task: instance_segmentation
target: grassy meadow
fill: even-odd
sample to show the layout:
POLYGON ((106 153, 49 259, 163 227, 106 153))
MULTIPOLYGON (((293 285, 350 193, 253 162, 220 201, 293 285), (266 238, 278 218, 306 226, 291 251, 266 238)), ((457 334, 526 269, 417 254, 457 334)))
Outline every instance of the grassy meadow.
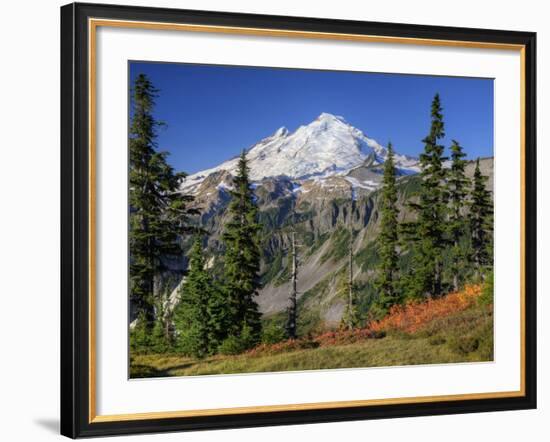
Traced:
POLYGON ((262 344, 240 355, 216 355, 200 359, 187 357, 176 354, 131 354, 130 378, 243 373, 272 372, 283 371, 430 364, 489 361, 493 360, 493 324, 492 303, 479 285, 472 285, 457 293, 452 293, 441 298, 392 308, 386 317, 362 329, 332 331, 314 336, 307 336, 272 344, 262 344))

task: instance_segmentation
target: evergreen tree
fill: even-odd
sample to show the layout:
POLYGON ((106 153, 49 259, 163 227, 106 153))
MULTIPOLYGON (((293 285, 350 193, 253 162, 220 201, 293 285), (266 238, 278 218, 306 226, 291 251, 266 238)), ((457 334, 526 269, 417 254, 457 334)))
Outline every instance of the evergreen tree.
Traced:
POLYGON ((397 246, 398 238, 398 222, 397 193, 394 158, 394 154, 392 144, 388 142, 388 154, 384 165, 383 184, 381 196, 381 222, 380 233, 378 238, 380 262, 379 269, 379 275, 375 284, 379 292, 379 298, 378 303, 381 308, 386 311, 394 304, 399 303, 399 292, 397 288, 398 258, 397 246))
POLYGON ((170 348, 171 344, 171 338, 166 332, 167 327, 168 323, 167 319, 163 315, 164 312, 160 312, 155 318, 151 333, 150 340, 150 346, 149 350, 151 350, 156 353, 162 354, 167 352, 170 348))
POLYGON ((447 184, 449 200, 449 220, 448 227, 452 243, 451 254, 451 270, 453 281, 453 290, 458 292, 461 278, 464 274, 464 264, 467 258, 460 246, 460 239, 465 234, 466 226, 464 211, 469 185, 469 180, 465 174, 466 161, 464 159, 466 155, 458 142, 453 139, 451 147, 451 156, 452 164, 448 175, 447 184))
POLYGON ((130 336, 130 340, 129 341, 131 353, 150 352, 153 347, 153 342, 150 324, 148 324, 144 313, 140 312, 137 317, 135 322, 129 332, 130 336))
POLYGON ((176 334, 177 346, 183 353, 197 357, 204 357, 209 353, 212 347, 210 341, 211 336, 209 328, 211 324, 209 312, 210 300, 213 294, 213 286, 211 276, 205 268, 205 260, 203 254, 201 237, 197 235, 192 246, 189 257, 189 271, 184 282, 179 290, 180 301, 177 306, 174 316, 174 321, 176 328, 176 334))
POLYGON ((347 217, 347 252, 348 264, 347 279, 342 289, 347 299, 346 306, 340 320, 340 327, 351 330, 360 325, 361 319, 358 308, 360 300, 358 294, 357 285, 354 280, 355 260, 355 255, 353 246, 355 237, 353 229, 353 215, 355 211, 355 207, 357 196, 354 188, 351 184, 349 187, 349 210, 344 213, 344 221, 347 217))
POLYGON ((230 321, 229 334, 236 337, 246 334, 248 342, 255 343, 259 341, 261 333, 260 313, 255 298, 260 287, 260 251, 257 243, 260 226, 257 222, 257 208, 254 201, 254 197, 249 178, 249 170, 245 151, 243 151, 239 159, 237 175, 233 180, 234 188, 231 192, 231 200, 228 208, 229 220, 225 225, 223 236, 225 247, 224 274, 228 300, 230 321))
POLYGON ((171 323, 172 325, 171 311, 168 307, 169 299, 169 284, 164 283, 160 289, 157 288, 158 294, 155 298, 155 317, 151 333, 151 339, 150 346, 152 350, 158 353, 163 353, 168 352, 172 344, 172 336, 171 323))
POLYGON ((185 205, 193 198, 178 194, 177 191, 184 174, 175 172, 167 162, 167 152, 157 152, 156 146, 157 128, 162 124, 153 117, 153 110, 158 91, 144 74, 140 74, 135 80, 132 92, 132 119, 130 127, 129 152, 129 197, 130 211, 129 215, 130 281, 130 294, 132 302, 136 307, 140 321, 145 321, 147 327, 152 327, 155 319, 155 301, 154 296, 155 278, 165 269, 161 257, 168 255, 175 255, 182 252, 176 238, 184 232, 188 211, 185 205))
POLYGON ((487 178, 480 171, 478 157, 473 178, 473 186, 471 196, 469 217, 470 221, 471 239, 472 249, 471 260, 474 265, 476 276, 478 277, 482 274, 483 268, 492 265, 492 242, 493 220, 493 206, 490 192, 486 188, 486 182, 487 178))
POLYGON ((438 142, 444 137, 444 124, 439 94, 436 94, 431 104, 431 124, 430 133, 423 139, 424 151, 420 156, 421 182, 418 203, 410 203, 410 207, 417 213, 417 221, 406 226, 406 231, 413 242, 413 269, 408 279, 409 285, 409 296, 415 297, 426 296, 432 296, 436 297, 442 294, 442 254, 447 244, 446 231, 447 195, 443 185, 446 173, 442 163, 447 159, 443 155, 445 147, 438 142))
POLYGON ((358 298, 356 294, 356 285, 354 281, 354 240, 353 219, 353 215, 355 208, 356 196, 355 189, 350 185, 349 189, 350 193, 349 206, 349 210, 347 216, 344 212, 344 219, 347 218, 347 231, 348 235, 347 248, 347 257, 348 261, 347 270, 347 280, 343 289, 346 292, 347 298, 346 306, 341 319, 341 328, 345 328, 351 330, 359 325, 360 321, 358 306, 358 298))
POLYGON ((229 297, 226 288, 215 280, 211 281, 212 287, 211 293, 208 300, 208 304, 207 308, 208 312, 208 340, 211 352, 216 352, 223 341, 227 338, 232 319, 229 310, 227 300, 229 297))

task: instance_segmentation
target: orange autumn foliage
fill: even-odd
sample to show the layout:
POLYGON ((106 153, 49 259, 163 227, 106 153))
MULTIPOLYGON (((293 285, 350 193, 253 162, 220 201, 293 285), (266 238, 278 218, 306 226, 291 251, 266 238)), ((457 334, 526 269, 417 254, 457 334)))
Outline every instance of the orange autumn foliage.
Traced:
POLYGON ((402 305, 396 305, 392 306, 388 315, 381 320, 370 324, 369 329, 373 331, 392 330, 400 330, 409 333, 414 333, 433 320, 437 318, 442 318, 461 311, 472 305, 481 294, 482 289, 482 285, 468 285, 462 291, 449 294, 443 297, 435 299, 429 299, 423 302, 413 302, 402 305))
POLYGON ((271 355, 299 350, 350 344, 364 340, 383 338, 386 331, 398 330, 410 333, 414 333, 434 320, 448 316, 466 309, 472 305, 481 294, 482 290, 482 285, 469 285, 459 292, 449 294, 440 298, 427 300, 422 302, 411 302, 404 305, 396 305, 392 307, 387 315, 382 320, 373 322, 366 327, 349 330, 342 330, 328 331, 318 335, 286 340, 273 344, 261 344, 246 352, 247 356, 271 355))

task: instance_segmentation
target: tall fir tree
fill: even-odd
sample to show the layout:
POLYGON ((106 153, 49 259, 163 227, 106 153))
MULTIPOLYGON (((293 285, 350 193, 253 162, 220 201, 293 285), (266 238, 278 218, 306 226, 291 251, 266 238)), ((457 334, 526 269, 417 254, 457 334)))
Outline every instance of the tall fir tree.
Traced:
POLYGON ((223 239, 225 244, 224 267, 225 284, 228 299, 230 322, 229 335, 240 337, 245 330, 250 343, 259 342, 261 333, 261 316, 255 298, 260 287, 260 253, 258 245, 258 235, 261 228, 257 221, 257 209, 249 177, 249 169, 246 156, 246 151, 243 151, 239 159, 237 173, 233 180, 234 187, 231 191, 231 199, 228 209, 229 220, 225 224, 223 239))
POLYGON ((216 352, 222 343, 228 336, 230 329, 232 319, 227 301, 228 298, 227 291, 223 284, 218 281, 214 280, 211 283, 211 293, 209 297, 207 309, 208 309, 208 341, 211 352, 216 352))
POLYGON ((193 198, 176 193, 185 174, 175 172, 167 161, 167 153, 156 151, 157 128, 162 124, 153 117, 153 110, 158 91, 146 75, 141 74, 136 77, 132 92, 132 119, 130 127, 129 148, 129 206, 130 292, 132 303, 136 306, 139 320, 146 327, 152 327, 155 320, 155 278, 165 269, 161 257, 168 255, 175 255, 182 252, 176 238, 185 231, 188 212, 186 205, 193 198))
POLYGON ((408 296, 415 298, 427 296, 432 296, 436 297, 442 295, 442 254, 448 243, 446 235, 447 194, 443 185, 446 173, 443 164, 447 158, 443 156, 444 148, 439 142, 445 136, 442 109, 439 94, 436 94, 431 104, 431 125, 429 134, 423 139, 424 145, 424 152, 420 155, 421 183, 418 202, 409 204, 417 215, 417 221, 408 225, 406 230, 413 243, 413 257, 412 270, 408 278, 408 296))
POLYGON ((479 158, 477 159, 473 179, 473 186, 471 196, 469 217, 471 234, 471 260, 474 266, 474 270, 477 277, 483 276, 483 269, 492 265, 492 243, 493 221, 493 207, 491 194, 486 188, 487 177, 482 174, 479 165, 479 158))
POLYGON ((174 315, 174 322, 176 329, 176 340, 177 348, 185 354, 201 358, 211 352, 212 348, 210 327, 211 325, 209 308, 214 289, 212 278, 206 268, 201 236, 197 235, 193 243, 189 257, 189 270, 185 280, 179 290, 180 301, 177 306, 174 315))
POLYGON ((458 291, 463 277, 465 273, 465 264, 467 261, 467 257, 460 245, 460 241, 466 232, 467 225, 464 210, 469 190, 470 180, 466 177, 465 170, 467 161, 463 159, 467 156, 458 142, 453 139, 451 147, 451 166, 448 172, 447 185, 449 201, 449 220, 448 227, 452 243, 451 250, 451 261, 450 270, 452 277, 452 283, 454 291, 458 291))
POLYGON ((399 303, 400 299, 400 295, 397 285, 397 279, 399 267, 398 262, 399 258, 397 249, 398 241, 398 218, 396 176, 393 147, 390 141, 388 144, 388 152, 386 160, 384 164, 384 169, 381 198, 381 220, 380 233, 378 238, 380 263, 378 277, 375 284, 379 292, 379 296, 378 303, 382 310, 386 311, 393 305, 399 303))

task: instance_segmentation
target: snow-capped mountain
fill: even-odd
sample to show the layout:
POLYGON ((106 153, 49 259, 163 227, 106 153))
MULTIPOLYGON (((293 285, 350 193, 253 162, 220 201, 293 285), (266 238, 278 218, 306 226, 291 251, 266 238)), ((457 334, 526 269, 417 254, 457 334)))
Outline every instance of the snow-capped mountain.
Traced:
MULTIPOLYGON (((347 123, 343 117, 324 113, 307 125, 301 126, 291 134, 285 127, 280 128, 272 135, 260 141, 249 149, 247 155, 249 162, 251 180, 258 181, 272 177, 283 176, 296 180, 302 181, 314 178, 326 178, 334 176, 347 176, 354 169, 364 165, 373 166, 382 164, 387 156, 387 150, 375 140, 367 137, 363 132, 347 123)), ((232 174, 237 168, 238 158, 233 158, 216 167, 198 172, 187 177, 182 188, 188 192, 194 192, 205 178, 217 172, 226 171, 232 174)), ((418 159, 404 155, 395 154, 396 167, 400 174, 413 174, 419 172, 418 159)), ((349 182, 353 185, 356 180, 352 178, 349 182)))

